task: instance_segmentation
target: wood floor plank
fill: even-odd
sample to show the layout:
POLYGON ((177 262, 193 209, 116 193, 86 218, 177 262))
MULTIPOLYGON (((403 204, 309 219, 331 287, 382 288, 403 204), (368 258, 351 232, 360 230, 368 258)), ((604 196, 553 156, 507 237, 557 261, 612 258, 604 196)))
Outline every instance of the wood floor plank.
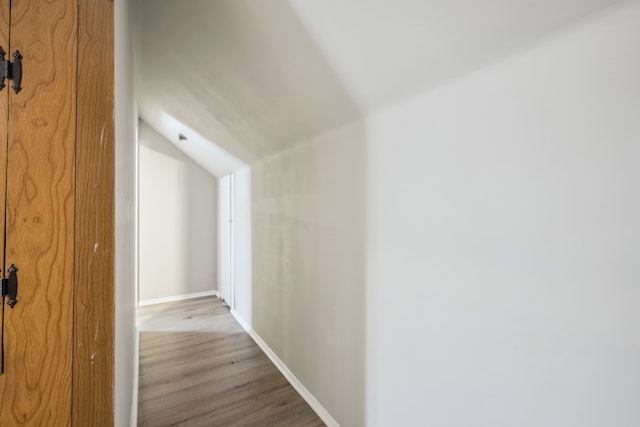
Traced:
POLYGON ((235 426, 321 426, 325 425, 306 402, 300 396, 251 338, 238 324, 221 301, 213 296, 142 307, 138 311, 138 322, 140 333, 140 361, 138 427, 183 426, 196 427, 235 426))

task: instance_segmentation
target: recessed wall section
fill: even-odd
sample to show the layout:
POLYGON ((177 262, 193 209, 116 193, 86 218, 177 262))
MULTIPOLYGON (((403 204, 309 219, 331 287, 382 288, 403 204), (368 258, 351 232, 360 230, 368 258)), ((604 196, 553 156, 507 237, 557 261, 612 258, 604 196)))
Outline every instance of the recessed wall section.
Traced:
POLYGON ((217 274, 217 182, 215 178, 142 121, 140 126, 139 179, 139 253, 140 266, 139 303, 147 303, 159 300, 216 290, 217 274))

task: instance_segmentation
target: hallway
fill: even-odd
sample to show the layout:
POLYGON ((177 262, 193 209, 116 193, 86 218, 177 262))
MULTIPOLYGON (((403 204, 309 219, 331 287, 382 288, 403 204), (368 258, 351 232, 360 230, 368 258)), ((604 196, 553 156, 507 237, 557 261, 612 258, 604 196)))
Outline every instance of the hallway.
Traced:
MULTIPOLYGON (((142 376, 139 388, 136 306, 216 290, 232 304, 232 314, 326 425, 343 427, 434 426, 484 426, 639 427, 640 337, 640 78, 640 0, 497 0, 492 2, 358 1, 141 0, 116 2, 115 49, 108 38, 90 49, 97 58, 81 65, 99 71, 115 57, 115 126, 106 125, 102 148, 103 121, 93 121, 97 154, 77 156, 115 184, 79 199, 92 214, 76 217, 115 230, 101 239, 84 233, 75 280, 85 280, 81 269, 90 266, 96 283, 76 299, 77 315, 112 315, 116 321, 74 332, 92 341, 92 347, 76 347, 73 359, 93 365, 93 345, 110 351, 78 380, 93 386, 94 373, 115 378, 90 392, 113 397, 113 425, 253 425, 276 420, 296 426, 305 422, 268 411, 297 407, 272 380, 280 377, 223 309, 223 327, 215 327, 193 310, 190 319, 147 316, 142 333, 142 376), (275 392, 277 398, 241 397, 248 385, 275 392), (232 191, 220 192, 220 183, 228 180, 232 191)), ((16 211, 11 220, 28 222, 34 218, 16 211)), ((92 41, 93 35, 81 30, 77 36, 92 41)), ((152 309, 168 315, 172 305, 152 309)))
POLYGON ((189 300, 139 307, 137 316, 140 339, 140 368, 138 426, 321 426, 325 425, 230 314, 228 308, 217 297, 203 297, 189 300))

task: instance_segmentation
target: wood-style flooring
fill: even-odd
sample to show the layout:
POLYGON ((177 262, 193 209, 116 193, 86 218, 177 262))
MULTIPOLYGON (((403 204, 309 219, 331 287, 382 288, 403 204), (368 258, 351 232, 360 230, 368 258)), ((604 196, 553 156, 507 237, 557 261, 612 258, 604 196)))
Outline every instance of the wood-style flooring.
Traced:
POLYGON ((185 426, 193 427, 236 426, 321 426, 325 425, 230 314, 228 309, 217 297, 204 297, 184 301, 141 307, 138 312, 138 328, 140 332, 140 361, 138 427, 185 426))

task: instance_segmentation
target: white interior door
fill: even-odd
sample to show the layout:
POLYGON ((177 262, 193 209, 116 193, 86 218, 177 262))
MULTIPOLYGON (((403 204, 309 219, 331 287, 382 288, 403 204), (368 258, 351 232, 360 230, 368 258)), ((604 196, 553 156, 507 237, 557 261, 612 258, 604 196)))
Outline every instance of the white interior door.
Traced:
POLYGON ((228 175, 219 179, 219 216, 219 245, 218 249, 219 265, 219 290, 222 298, 229 306, 233 308, 232 302, 233 294, 232 288, 233 284, 233 175, 228 175))

